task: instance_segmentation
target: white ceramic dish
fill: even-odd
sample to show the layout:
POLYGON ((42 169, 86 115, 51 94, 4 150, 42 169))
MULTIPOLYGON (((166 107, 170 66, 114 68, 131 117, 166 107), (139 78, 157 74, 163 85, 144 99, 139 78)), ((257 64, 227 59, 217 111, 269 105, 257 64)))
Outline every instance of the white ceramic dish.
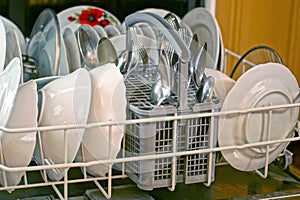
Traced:
POLYGON ((126 34, 126 27, 122 24, 118 24, 114 26, 119 30, 119 32, 122 34, 126 34))
MULTIPOLYGON (((246 109, 255 108, 273 105, 289 104, 293 102, 299 93, 299 89, 297 81, 291 72, 283 65, 275 63, 269 63, 256 66, 244 73, 237 81, 226 97, 221 110, 222 112, 239 109, 246 109)), ((267 126, 268 112, 262 113, 250 113, 234 115, 227 115, 219 118, 218 131, 218 141, 220 147, 235 145, 249 144, 255 142, 266 141, 267 133, 267 126)), ((238 149, 221 151, 223 156, 233 168, 243 171, 252 171, 264 167, 266 156, 266 146, 238 149)), ((282 139, 292 136, 292 131, 296 124, 299 111, 299 107, 295 108, 274 110, 272 112, 272 123, 270 126, 270 140, 282 139)), ((270 145, 269 162, 272 162, 286 147, 287 143, 276 144, 270 145)))
POLYGON ((217 21, 216 19, 216 24, 218 29, 220 42, 219 41, 220 47, 219 52, 220 50, 219 57, 217 68, 220 71, 224 72, 227 70, 225 69, 224 69, 226 65, 225 60, 225 49, 223 41, 222 33, 219 25, 217 21))
POLYGON ((17 35, 18 39, 22 54, 25 54, 26 52, 26 41, 24 36, 22 32, 17 25, 10 20, 2 16, 0 16, 0 18, 2 21, 4 25, 6 30, 8 29, 12 29, 15 30, 15 31, 17 35))
POLYGON ((0 75, 0 126, 6 127, 5 126, 9 118, 10 114, 12 110, 12 107, 15 97, 19 83, 21 74, 21 67, 19 58, 15 58, 11 60, 11 61, 6 67, 0 75))
POLYGON ((2 72, 5 67, 5 63, 6 49, 6 36, 5 27, 2 21, 1 19, 0 22, 0 44, 4 45, 0 49, 0 72, 2 72))
MULTIPOLYGON (((18 57, 20 61, 20 65, 23 66, 22 58, 22 54, 17 34, 15 30, 16 29, 6 28, 6 50, 5 63, 5 67, 13 58, 18 57)), ((21 72, 20 83, 23 83, 23 67, 21 67, 21 72)))
POLYGON ((113 25, 120 24, 120 21, 111 13, 106 10, 103 9, 98 7, 87 5, 79 5, 81 6, 77 6, 71 7, 62 11, 57 14, 58 17, 61 30, 62 30, 67 27, 71 28, 75 32, 81 24, 88 24, 92 26, 99 25, 103 26, 104 27, 107 25, 113 25))
POLYGON ((214 77, 215 86, 214 91, 215 94, 218 99, 223 103, 227 95, 231 89, 234 85, 235 84, 235 80, 234 80, 224 73, 220 71, 211 69, 210 68, 206 68, 205 70, 205 74, 208 76, 210 76, 214 77))
POLYGON ((218 25, 216 20, 212 14, 205 8, 201 7, 199 7, 191 10, 187 13, 186 13, 182 19, 183 22, 188 25, 193 32, 198 34, 199 42, 200 44, 204 44, 204 42, 207 42, 207 52, 208 50, 207 58, 207 62, 206 67, 208 68, 217 69, 220 51, 220 38, 218 25))
MULTIPOLYGON (((157 46, 157 42, 147 37, 142 35, 139 35, 137 36, 139 40, 143 45, 147 52, 150 59, 151 63, 158 64, 159 57, 158 55, 157 46)), ((126 35, 120 35, 110 39, 115 48, 117 52, 118 56, 126 49, 126 35)))
MULTIPOLYGON (((86 124, 89 111, 91 95, 91 82, 89 73, 85 69, 81 68, 72 73, 52 81, 39 90, 42 96, 41 114, 38 121, 40 126, 51 126, 69 124, 74 124, 81 125, 86 124)), ((58 130, 54 131, 41 131, 41 140, 43 147, 43 151, 41 152, 39 145, 37 145, 34 154, 34 158, 39 165, 45 164, 46 165, 58 164, 64 163, 64 130, 58 130), (43 152, 44 160, 42 160, 41 154, 43 152)), ((67 136, 68 143, 67 146, 68 157, 67 155, 67 162, 72 163, 76 155, 82 140, 84 129, 73 129, 68 131, 67 136)), ((64 169, 50 169, 46 171, 50 180, 57 181, 63 177, 64 173, 64 169)))
POLYGON ((67 52, 64 39, 63 40, 62 32, 60 36, 61 36, 60 51, 60 58, 59 63, 58 74, 59 76, 66 75, 70 73, 70 69, 67 55, 67 52))
POLYGON ((104 37, 108 37, 108 36, 106 32, 103 27, 99 25, 96 25, 93 27, 94 29, 97 33, 99 37, 100 38, 104 37))
MULTIPOLYGON (((37 117, 38 113, 37 102, 38 100, 35 80, 31 80, 19 86, 17 91, 12 110, 7 123, 6 128, 33 128, 37 127, 37 117)), ((27 167, 31 162, 36 142, 36 132, 34 131, 32 132, 27 132, 13 133, 1 132, 1 138, 2 150, 4 161, 3 165, 10 167, 27 167)), ((7 184, 8 186, 12 186, 17 185, 20 181, 25 172, 6 172, 7 184)), ((3 175, 1 170, 0 175, 0 181, 3 186, 4 184, 3 175)))
POLYGON ((53 63, 55 61, 51 60, 54 58, 50 55, 52 54, 45 48, 41 50, 39 57, 40 58, 38 63, 39 67, 39 71, 40 77, 44 77, 51 76, 52 72, 53 73, 51 69, 52 69, 53 63))
POLYGON ((65 44, 66 50, 67 59, 69 64, 69 71, 72 72, 80 68, 81 68, 80 54, 78 45, 74 32, 69 28, 65 28, 63 32, 63 39, 65 44))
POLYGON ((108 25, 104 27, 104 31, 105 30, 108 37, 109 38, 115 37, 122 34, 120 32, 116 27, 117 26, 109 25, 108 25))
POLYGON ((51 49, 47 49, 50 54, 52 62, 53 61, 51 70, 47 70, 39 69, 38 65, 38 69, 42 71, 51 71, 53 74, 39 74, 39 77, 41 77, 53 75, 57 75, 59 66, 61 50, 60 49, 61 44, 60 31, 57 17, 54 11, 50 9, 45 9, 38 17, 31 32, 28 46, 27 51, 27 55, 34 58, 35 60, 39 61, 39 56, 43 48, 45 48, 45 45, 51 45, 51 49))
MULTIPOLYGON (((126 119, 126 88, 123 80, 123 76, 114 64, 109 63, 93 69, 89 71, 92 82, 92 95, 90 111, 89 112, 88 123, 114 121, 122 121, 126 119)), ((85 162, 90 161, 112 158, 116 158, 121 146, 121 141, 124 134, 124 125, 111 126, 111 141, 109 138, 109 127, 98 127, 85 129, 82 145, 82 150, 85 156, 85 162), (109 155, 109 145, 111 150, 109 155)), ((88 173, 95 176, 105 176, 108 171, 108 165, 97 165, 86 168, 88 173)), ((81 154, 78 154, 76 161, 82 162, 81 154)))

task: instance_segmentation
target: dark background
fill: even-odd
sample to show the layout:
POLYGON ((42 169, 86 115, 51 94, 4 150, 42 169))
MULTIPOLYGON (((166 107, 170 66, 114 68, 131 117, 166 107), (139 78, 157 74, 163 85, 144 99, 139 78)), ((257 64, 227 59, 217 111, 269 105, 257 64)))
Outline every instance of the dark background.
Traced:
POLYGON ((118 19, 122 22, 126 16, 138 10, 146 8, 160 8, 165 9, 176 13, 180 18, 189 10, 195 7, 204 6, 204 0, 0 0, 0 15, 8 18, 16 24, 17 24, 25 36, 29 36, 35 21, 40 13, 46 8, 51 8, 57 13, 67 8, 78 5, 91 5, 99 7, 108 11, 115 15, 118 19))

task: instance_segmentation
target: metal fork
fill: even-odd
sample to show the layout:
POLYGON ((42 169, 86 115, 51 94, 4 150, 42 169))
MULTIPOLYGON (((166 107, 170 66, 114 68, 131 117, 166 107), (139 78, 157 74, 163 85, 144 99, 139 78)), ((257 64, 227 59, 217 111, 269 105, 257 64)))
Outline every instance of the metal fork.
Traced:
POLYGON ((135 27, 133 27, 129 29, 132 41, 133 41, 133 44, 136 48, 142 60, 143 64, 148 64, 149 58, 148 54, 146 50, 143 45, 138 38, 137 32, 135 27))

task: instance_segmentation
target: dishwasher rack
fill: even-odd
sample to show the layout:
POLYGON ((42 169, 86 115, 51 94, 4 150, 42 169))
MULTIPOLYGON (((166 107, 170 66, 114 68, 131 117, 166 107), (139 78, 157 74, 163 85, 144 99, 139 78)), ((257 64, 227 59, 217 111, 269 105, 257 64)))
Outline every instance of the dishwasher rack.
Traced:
MULTIPOLYGON (((126 170, 125 164, 129 162, 153 160, 154 159, 171 159, 171 180, 169 190, 174 191, 176 186, 176 180, 177 170, 176 165, 178 157, 204 154, 208 154, 207 171, 207 175, 204 183, 207 187, 211 185, 215 165, 213 157, 213 154, 224 150, 241 149, 253 147, 266 146, 278 143, 282 143, 300 140, 300 135, 295 135, 294 137, 277 140, 272 140, 248 144, 222 147, 218 147, 211 145, 207 148, 203 149, 198 149, 178 150, 174 144, 171 152, 159 154, 152 154, 126 157, 125 141, 126 137, 124 137, 121 151, 119 156, 115 159, 95 160, 96 161, 67 163, 67 158, 68 130, 80 128, 87 128, 105 126, 109 127, 110 132, 112 126, 122 124, 126 125, 143 124, 157 122, 172 121, 176 124, 182 120, 201 119, 199 118, 211 117, 209 134, 213 134, 215 126, 213 119, 230 114, 246 114, 254 112, 268 112, 272 117, 272 111, 278 109, 300 107, 300 103, 280 105, 248 109, 244 110, 235 110, 223 112, 217 111, 202 113, 192 113, 188 114, 157 117, 130 120, 115 122, 106 122, 78 125, 66 125, 46 127, 9 129, 4 127, 0 127, 1 131, 13 134, 28 132, 37 131, 37 145, 41 145, 41 131, 64 130, 64 151, 65 163, 49 165, 38 165, 22 167, 10 167, 0 164, 4 181, 4 186, 0 186, 0 191, 6 190, 11 191, 23 188, 33 188, 51 186, 60 199, 69 199, 69 185, 77 183, 92 182, 96 185, 103 195, 109 200, 112 196, 113 179, 120 179, 128 177, 126 170), (107 177, 92 177, 87 174, 86 168, 91 166, 105 164, 109 166, 109 171, 107 177), (21 184, 14 186, 7 186, 6 173, 11 172, 24 172, 21 184), (64 170, 64 178, 60 181, 49 181, 46 175, 46 169, 60 168, 64 170), (45 177, 43 181, 37 182, 30 182, 29 177, 29 172, 39 171, 45 177), (68 171, 72 168, 82 168, 82 177, 78 178, 69 178, 68 171), (107 188, 100 184, 99 181, 107 181, 107 188), (117 174, 112 173, 115 166, 119 170, 117 174), (62 193, 57 186, 63 186, 62 193)), ((266 154, 265 168, 262 174, 258 169, 256 172, 265 179, 268 175, 269 151, 267 147, 266 154)), ((226 49, 226 58, 229 56, 237 58, 240 56, 226 49)), ((4 157, 0 151, 0 160, 2 164, 4 157)), ((298 130, 299 122, 295 126, 295 131, 298 130)), ((176 131, 173 131, 173 138, 176 138, 176 131)))

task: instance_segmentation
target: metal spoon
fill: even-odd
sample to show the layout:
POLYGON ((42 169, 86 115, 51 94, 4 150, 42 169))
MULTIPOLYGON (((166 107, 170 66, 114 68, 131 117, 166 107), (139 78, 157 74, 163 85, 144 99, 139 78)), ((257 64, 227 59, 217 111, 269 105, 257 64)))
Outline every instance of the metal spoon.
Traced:
POLYGON ((168 13, 164 16, 164 18, 177 32, 180 28, 180 25, 174 13, 170 12, 168 13))
POLYGON ((98 44, 97 53, 100 66, 101 65, 103 65, 107 63, 114 63, 117 67, 118 65, 118 57, 117 52, 111 41, 106 37, 102 37, 99 41, 98 44))
POLYGON ((197 91, 196 95, 196 99, 198 103, 209 102, 211 100, 215 84, 214 82, 214 78, 212 76, 208 76, 210 77, 205 78, 201 83, 198 90, 197 91))
POLYGON ((161 57, 160 62, 158 66, 159 73, 158 74, 155 81, 153 82, 150 97, 150 102, 155 105, 159 106, 163 101, 169 97, 171 93, 170 82, 169 74, 168 69, 170 69, 169 62, 167 59, 167 57, 168 57, 166 52, 163 48, 161 51, 161 57))
POLYGON ((193 60, 193 65, 195 69, 194 77, 194 81, 197 87, 199 88, 201 84, 203 78, 206 62, 207 48, 207 44, 205 41, 204 45, 201 46, 196 53, 196 54, 193 60))
POLYGON ((188 64, 188 87, 189 87, 193 74, 194 76, 195 70, 195 69, 193 61, 196 53, 197 53, 197 49, 199 49, 198 39, 198 35, 196 34, 194 34, 191 41, 189 45, 190 55, 191 53, 191 59, 188 64))
POLYGON ((78 30, 77 37, 80 52, 83 58, 83 64, 87 65, 87 67, 92 68, 93 68, 99 65, 98 57, 96 52, 97 48, 98 40, 99 42, 99 37, 97 33, 88 25, 84 24, 85 25, 81 25, 78 30))

